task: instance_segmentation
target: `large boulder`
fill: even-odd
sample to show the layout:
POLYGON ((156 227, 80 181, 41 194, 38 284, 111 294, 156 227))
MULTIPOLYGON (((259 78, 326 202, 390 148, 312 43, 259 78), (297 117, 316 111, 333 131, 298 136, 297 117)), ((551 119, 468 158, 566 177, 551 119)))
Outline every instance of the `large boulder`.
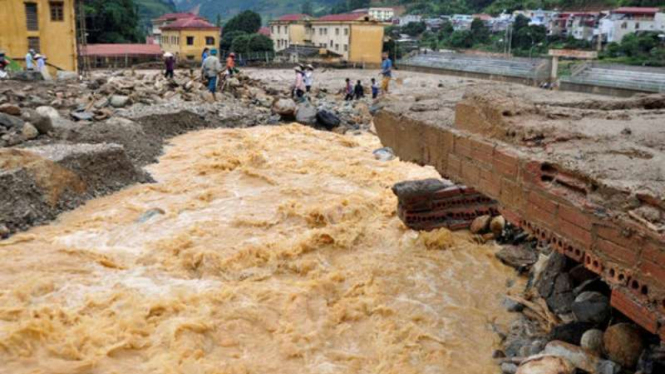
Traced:
POLYGON ((297 110, 296 103, 291 99, 283 99, 283 98, 276 101, 273 105, 273 111, 281 116, 294 116, 297 110))
POLYGON ((563 314, 570 313, 572 304, 574 300, 573 286, 572 281, 568 273, 564 271, 566 264, 566 257, 556 251, 551 253, 547 261, 541 274, 538 275, 537 288, 540 295, 546 300, 547 304, 552 311, 558 314, 563 314))
POLYGON ((61 117, 59 113, 55 108, 48 106, 41 106, 36 108, 37 113, 38 113, 43 116, 49 117, 53 120, 57 119, 61 117))
POLYGON ((318 123, 327 129, 330 130, 340 125, 341 121, 338 116, 331 112, 327 110, 320 110, 317 114, 317 119, 318 123))
POLYGON ((126 106, 129 102, 129 98, 128 96, 120 95, 113 95, 110 99, 110 105, 116 108, 122 108, 126 106))
POLYGON ((516 269, 523 269, 532 266, 538 259, 538 254, 536 251, 525 246, 506 245, 494 255, 503 263, 516 269))
POLYGON ((632 324, 626 323, 620 323, 610 326, 605 332, 603 338, 604 351, 610 359, 627 368, 633 368, 637 363, 641 353, 644 349, 644 345, 641 334, 638 328, 632 324))
POLYGON ((581 347, 590 351, 598 355, 602 354, 603 346, 603 331, 596 329, 592 329, 585 331, 581 338, 581 347))
POLYGON ((24 124, 21 132, 24 139, 25 140, 30 140, 35 138, 39 135, 39 131, 30 123, 28 122, 24 123, 24 124))
POLYGON ((609 298, 599 292, 587 291, 578 295, 575 299, 571 307, 573 313, 576 319, 581 322, 585 322, 601 324, 609 317, 610 311, 610 307, 609 298))
POLYGON ((317 121, 316 116, 317 116, 317 112, 316 108, 309 103, 305 102, 298 105, 296 115, 296 121, 302 124, 309 125, 315 125, 317 121))
POLYGON ((21 116, 24 121, 29 122, 42 134, 47 134, 54 130, 52 119, 50 117, 42 115, 34 109, 23 109, 21 116))
POLYGON ((0 113, 0 126, 7 128, 19 128, 23 125, 24 121, 21 118, 3 113, 0 113))

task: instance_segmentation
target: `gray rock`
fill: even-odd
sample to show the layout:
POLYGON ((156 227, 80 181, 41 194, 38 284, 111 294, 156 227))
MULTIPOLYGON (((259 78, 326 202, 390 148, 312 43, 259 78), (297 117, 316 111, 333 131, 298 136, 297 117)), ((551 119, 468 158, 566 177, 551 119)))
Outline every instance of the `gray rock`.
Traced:
POLYGON ((519 367, 516 374, 572 374, 575 370, 575 366, 568 360, 566 358, 552 355, 537 355, 527 358, 519 367))
POLYGON ((524 309, 524 305, 514 300, 507 297, 504 297, 502 304, 505 309, 510 312, 520 312, 524 309))
POLYGON ((273 111, 278 114, 282 116, 294 116, 297 110, 296 103, 291 99, 278 99, 273 105, 273 111))
POLYGON ((38 113, 43 116, 49 117, 53 120, 57 119, 61 117, 59 113, 55 108, 48 106, 41 106, 36 108, 37 113, 38 113))
POLYGON ((0 113, 0 126, 2 126, 6 128, 19 128, 22 126, 24 122, 21 118, 3 113, 0 113))
POLYGON ((538 254, 535 250, 522 246, 506 245, 494 255, 503 263, 516 269, 520 269, 532 266, 538 260, 538 254))
POLYGON ((152 217, 165 214, 164 210, 160 208, 152 208, 147 211, 140 216, 137 220, 138 223, 144 223, 151 219, 152 217))
POLYGON ((26 140, 30 140, 35 138, 39 135, 39 131, 30 123, 29 122, 25 122, 22 129, 22 135, 25 141, 26 140))
POLYGON ((112 95, 110 99, 110 105, 116 108, 120 108, 124 107, 128 104, 129 100, 129 96, 119 95, 112 95))
POLYGON ((373 155, 375 156, 375 159, 382 161, 388 161, 392 160, 396 157, 392 148, 388 147, 382 147, 384 148, 380 148, 373 151, 373 155))
POLYGON ((94 114, 90 112, 84 111, 74 111, 70 114, 75 120, 80 121, 89 121, 93 119, 94 118, 94 114))
POLYGON ((501 364, 501 370, 503 374, 515 374, 517 371, 518 367, 516 364, 507 362, 505 362, 501 364))
POLYGON ((316 119, 317 111, 315 107, 308 103, 302 103, 298 105, 296 115, 296 121, 302 124, 308 125, 312 126, 312 125, 316 124, 316 119))
POLYGON ((546 347, 544 353, 548 355, 562 357, 568 360, 577 368, 590 373, 597 373, 601 367, 605 374, 617 374, 620 370, 620 366, 610 361, 604 360, 589 351, 575 345, 559 341, 551 341, 546 347))
POLYGON ((568 323, 562 324, 558 324, 553 328, 548 336, 548 340, 554 340, 563 341, 575 345, 579 345, 584 332, 594 327, 594 325, 590 323, 586 323, 574 321, 568 323))
POLYGON ((609 317, 610 309, 609 299, 599 292, 587 291, 588 292, 583 292, 576 297, 571 307, 571 309, 577 321, 601 324, 609 317))
POLYGON ((583 334, 581 338, 581 344, 580 342, 581 347, 586 349, 599 355, 602 353, 603 345, 603 331, 596 329, 590 329, 583 334))
POLYGON ((77 80, 78 76, 77 72, 73 71, 58 71, 56 77, 57 80, 62 81, 70 81, 77 80))

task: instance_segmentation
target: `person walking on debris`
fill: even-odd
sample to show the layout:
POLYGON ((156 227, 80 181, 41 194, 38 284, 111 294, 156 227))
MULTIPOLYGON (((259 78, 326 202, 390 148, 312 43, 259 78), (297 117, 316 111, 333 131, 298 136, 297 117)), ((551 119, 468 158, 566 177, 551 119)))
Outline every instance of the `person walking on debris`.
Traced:
POLYGON ((210 53, 210 51, 208 47, 205 47, 202 53, 202 62, 206 60, 210 53))
POLYGON ((354 88, 354 92, 355 100, 358 100, 364 97, 364 89, 360 80, 358 80, 357 83, 354 88))
POLYGON ((374 77, 371 80, 371 87, 372 95, 372 99, 376 99, 378 95, 379 91, 379 87, 374 77))
POLYGON ((43 56, 39 54, 36 54, 35 58, 37 62, 37 71, 38 71, 42 72, 46 65, 46 56, 43 56))
POLYGON ((235 53, 230 53, 226 60, 226 65, 227 73, 229 77, 234 76, 232 75, 238 71, 235 67, 235 57, 236 57, 235 53))
POLYGON ((210 54, 203 63, 202 70, 202 74, 208 81, 208 90, 212 93, 213 99, 217 100, 216 99, 217 79, 218 76, 224 69, 221 63, 217 57, 217 49, 212 49, 210 54))
POLYGON ((8 77, 8 73, 4 70, 9 64, 9 63, 5 58, 5 53, 4 51, 0 51, 0 79, 4 79, 8 77))
POLYGON ((172 53, 168 52, 167 51, 164 55, 165 71, 165 77, 167 78, 174 79, 175 59, 172 53))
POLYGON ((380 72, 383 77, 381 88, 382 94, 387 94, 389 91, 389 83, 392 78, 392 62, 388 55, 385 51, 382 56, 383 61, 381 67, 382 71, 380 72))
POLYGON ((305 71, 304 77, 304 81, 306 89, 307 94, 311 91, 311 87, 313 83, 313 73, 314 69, 312 65, 308 64, 305 71))
POLYGON ((295 69, 296 78, 294 88, 294 96, 300 101, 301 101, 304 95, 305 91, 304 78, 304 74, 302 68, 298 65, 295 69))
POLYGON ((27 53, 25 57, 26 65, 26 70, 31 71, 35 70, 35 63, 34 59, 35 53, 36 53, 34 49, 30 49, 28 53, 27 53))
POLYGON ((349 78, 346 78, 345 97, 344 101, 349 101, 353 100, 354 96, 354 89, 351 82, 349 78))

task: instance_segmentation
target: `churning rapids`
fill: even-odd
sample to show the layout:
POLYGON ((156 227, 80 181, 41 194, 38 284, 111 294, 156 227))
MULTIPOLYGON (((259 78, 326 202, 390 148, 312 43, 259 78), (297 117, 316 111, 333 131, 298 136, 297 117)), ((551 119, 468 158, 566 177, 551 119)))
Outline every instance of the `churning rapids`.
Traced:
POLYGON ((396 216, 396 199, 389 188, 398 181, 438 176, 434 170, 395 160, 384 162, 373 159, 372 150, 381 146, 372 135, 343 136, 294 125, 245 129, 223 129, 195 132, 173 139, 159 163, 148 168, 158 183, 133 186, 113 195, 88 202, 85 206, 62 215, 58 221, 0 241, 0 373, 324 373, 443 373, 483 374, 499 372, 490 355, 499 342, 491 324, 506 325, 511 319, 500 303, 515 273, 494 259, 495 246, 474 244, 469 234, 443 230, 420 234, 406 229, 396 216))

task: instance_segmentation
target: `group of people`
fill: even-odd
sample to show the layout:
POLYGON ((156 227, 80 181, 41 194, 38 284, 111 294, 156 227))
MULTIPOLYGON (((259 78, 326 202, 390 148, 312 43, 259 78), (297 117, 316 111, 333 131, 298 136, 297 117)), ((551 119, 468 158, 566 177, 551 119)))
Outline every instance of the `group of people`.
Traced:
MULTIPOLYGON (((236 57, 235 53, 230 53, 226 60, 226 66, 224 67, 217 56, 217 50, 213 49, 205 48, 202 53, 201 76, 206 83, 208 89, 216 100, 216 94, 218 83, 218 77, 221 73, 225 72, 228 77, 232 76, 238 72, 235 62, 236 57)), ((172 79, 174 76, 174 72, 176 64, 176 57, 171 53, 167 51, 164 55, 165 73, 165 77, 172 79)))
MULTIPOLYGON (((365 96, 365 90, 360 79, 359 79, 354 87, 349 78, 346 78, 345 95, 345 101, 358 100, 365 96)), ((384 93, 388 93, 390 80, 392 79, 392 62, 385 52, 382 57, 381 74, 383 78, 381 86, 381 91, 384 93)), ((371 87, 372 99, 376 99, 378 97, 380 90, 375 78, 371 78, 371 87)))
POLYGON ((41 72, 45 68, 46 64, 47 57, 38 53, 34 49, 30 49, 28 53, 27 53, 25 57, 26 65, 26 70, 31 71, 37 71, 41 72))
POLYGON ((303 100, 305 92, 309 93, 313 84, 313 75, 314 67, 310 64, 306 65, 298 64, 295 68, 295 83, 292 92, 293 97, 299 100, 303 100))

